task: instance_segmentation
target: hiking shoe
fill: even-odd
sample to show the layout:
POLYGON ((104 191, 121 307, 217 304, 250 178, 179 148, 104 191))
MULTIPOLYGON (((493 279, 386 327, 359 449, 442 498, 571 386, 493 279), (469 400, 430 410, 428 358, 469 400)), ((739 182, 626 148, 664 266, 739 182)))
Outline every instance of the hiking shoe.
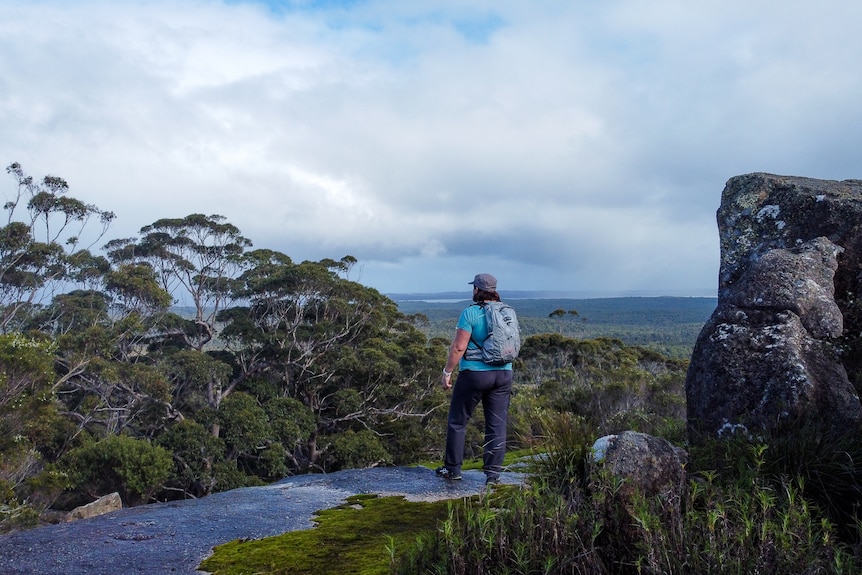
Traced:
POLYGON ((462 476, 460 472, 457 473, 453 472, 445 466, 441 466, 435 470, 437 476, 447 480, 461 480, 462 476))
POLYGON ((501 483, 501 481, 500 477, 496 477, 488 476, 486 479, 486 486, 488 486, 497 485, 501 483))

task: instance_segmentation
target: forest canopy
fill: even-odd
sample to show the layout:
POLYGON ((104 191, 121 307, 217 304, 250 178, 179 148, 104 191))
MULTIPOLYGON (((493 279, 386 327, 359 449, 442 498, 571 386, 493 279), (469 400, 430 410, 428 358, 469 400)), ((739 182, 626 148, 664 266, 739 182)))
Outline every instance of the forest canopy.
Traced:
POLYGON ((122 485, 126 503, 146 502, 156 495, 195 496, 309 471, 398 462, 404 457, 400 443, 419 444, 427 417, 441 401, 430 383, 442 353, 387 297, 348 278, 355 258, 294 262, 287 254, 252 247, 252 242, 222 216, 197 214, 144 225, 137 237, 108 240, 99 253, 94 247, 103 240, 114 215, 69 197, 67 182, 52 176, 36 181, 16 163, 6 169, 16 184, 16 197, 4 205, 6 216, 0 235, 0 448, 3 458, 0 477, 8 495, 85 498, 101 494, 106 483, 122 485), (98 239, 89 246, 80 245, 87 233, 98 239), (190 311, 173 307, 179 301, 191 303, 190 311))

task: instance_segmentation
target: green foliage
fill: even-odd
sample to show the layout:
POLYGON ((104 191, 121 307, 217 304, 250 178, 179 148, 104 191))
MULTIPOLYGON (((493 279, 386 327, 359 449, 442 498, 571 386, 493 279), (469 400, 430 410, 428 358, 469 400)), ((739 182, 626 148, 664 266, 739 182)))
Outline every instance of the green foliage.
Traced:
POLYGON ((528 468, 535 484, 552 493, 559 493, 570 499, 575 498, 577 492, 586 488, 587 467, 586 463, 591 454, 590 446, 594 441, 593 433, 584 417, 568 414, 558 414, 545 411, 537 416, 537 420, 543 439, 541 450, 537 456, 529 460, 528 468))
POLYGON ((26 503, 22 503, 16 496, 14 489, 5 481, 0 480, 0 534, 4 533, 17 529, 35 526, 38 520, 39 510, 33 506, 26 503))
POLYGON ((174 464, 173 472, 165 484, 165 488, 174 491, 178 491, 184 495, 194 497, 201 497, 212 493, 218 484, 217 467, 225 459, 225 444, 223 439, 216 437, 202 425, 192 420, 185 420, 168 428, 166 432, 159 437, 157 444, 172 453, 174 464))
POLYGON ((496 495, 467 502, 463 506, 451 505, 447 517, 434 535, 419 541, 411 548, 401 550, 404 558, 391 572, 401 575, 416 573, 493 575, 504 573, 601 573, 590 534, 573 528, 579 516, 570 517, 571 510, 562 498, 542 497, 529 490, 506 489, 497 491, 496 495))
POLYGON ((264 485, 265 481, 259 477, 246 473, 237 467, 236 461, 222 461, 214 465, 215 485, 212 492, 221 492, 243 487, 248 487, 264 485))
POLYGON ((356 432, 350 430, 329 436, 325 440, 328 444, 326 450, 325 467, 326 471, 336 471, 341 469, 366 467, 380 465, 385 465, 391 462, 391 456, 384 447, 379 437, 369 430, 365 429, 356 432))
MULTIPOLYGON (((654 434, 672 433, 672 438, 682 439, 685 412, 684 385, 687 362, 669 359, 652 350, 627 346, 618 340, 607 338, 576 340, 557 334, 543 334, 526 338, 518 365, 518 380, 533 396, 532 406, 580 416, 597 436, 633 430, 654 434)), ((515 414, 524 414, 516 395, 515 414)))
POLYGON ((390 572, 390 565, 399 561, 398 549, 403 549, 410 542, 433 530, 437 524, 447 513, 448 502, 408 502, 401 497, 380 498, 375 495, 356 495, 348 498, 343 505, 316 513, 315 529, 289 532, 283 535, 256 540, 238 540, 216 547, 212 556, 203 561, 198 569, 216 575, 236 575, 252 573, 260 575, 290 574, 295 575, 319 575, 353 573, 360 575, 384 575, 390 572))
POLYGON ((45 464, 38 473, 27 478, 24 483, 17 491, 24 500, 35 510, 41 511, 50 507, 61 498, 62 494, 73 487, 70 481, 68 474, 63 471, 55 464, 45 464))
POLYGON ((78 250, 81 235, 91 218, 98 219, 102 226, 101 237, 114 217, 113 213, 104 211, 68 196, 68 185, 63 179, 53 176, 45 176, 40 182, 25 174, 21 165, 16 162, 8 166, 6 171, 16 182, 17 190, 3 206, 7 213, 5 226, 0 227, 0 329, 7 331, 18 329, 28 321, 31 312, 40 310, 40 306, 30 305, 57 291, 56 287, 68 280, 75 279, 85 250, 78 250))
POLYGON ((739 434, 721 441, 698 442, 691 447, 691 464, 696 469, 704 469, 716 472, 716 481, 747 484, 757 481, 781 490, 790 477, 795 481, 802 496, 820 509, 845 539, 855 537, 862 499, 862 430, 859 426, 842 429, 833 428, 814 418, 804 418, 796 421, 788 421, 777 427, 768 437, 752 438, 739 434), (757 477, 752 477, 751 470, 757 470, 757 477))
POLYGON ((217 408, 221 398, 217 390, 227 387, 232 373, 231 366, 210 354, 191 349, 185 349, 161 356, 158 366, 170 383, 174 407, 190 415, 205 407, 217 408))
POLYGON ((170 294, 159 284, 152 265, 145 263, 120 264, 115 270, 110 270, 105 273, 105 288, 108 293, 115 295, 121 308, 126 311, 135 311, 142 313, 160 311, 165 309, 173 302, 170 294))
POLYGON ((549 435, 546 453, 534 459, 526 488, 501 491, 452 511, 432 538, 414 543, 394 573, 479 574, 518 573, 569 574, 713 573, 718 574, 758 573, 784 574, 815 573, 855 573, 859 571, 858 524, 847 525, 855 536, 844 540, 834 522, 804 495, 809 490, 806 480, 772 476, 766 469, 765 448, 751 445, 744 458, 734 458, 735 467, 722 474, 707 470, 690 470, 691 480, 679 500, 645 496, 620 489, 621 484, 606 467, 592 462, 581 423, 566 417, 544 422, 549 435))
POLYGON ((0 454, 9 446, 29 439, 30 446, 49 436, 50 432, 43 429, 47 419, 54 415, 55 398, 51 386, 54 375, 54 360, 56 347, 54 343, 44 338, 32 338, 16 333, 0 335, 0 417, 0 454))
POLYGON ((134 505, 150 501, 154 493, 163 486, 170 476, 173 466, 171 455, 167 450, 148 441, 124 436, 110 436, 100 441, 89 443, 66 454, 61 460, 61 466, 68 475, 75 489, 84 493, 92 499, 117 491, 126 505, 134 505))
MULTIPOLYGON (((321 439, 363 428, 374 429, 391 424, 393 420, 422 416, 428 404, 430 374, 439 371, 440 353, 426 342, 424 336, 399 313, 395 304, 374 290, 339 277, 352 266, 352 260, 293 263, 288 256, 267 250, 255 250, 246 254, 246 270, 241 276, 238 297, 248 302, 247 306, 226 309, 217 316, 224 326, 220 336, 225 345, 224 359, 235 366, 235 382, 251 382, 242 389, 266 390, 266 394, 292 399, 305 406, 315 424, 310 434, 303 428, 294 441, 284 444, 296 471, 342 465, 350 458, 339 455, 321 439)), ((380 450, 372 450, 375 459, 364 459, 376 462, 380 450)), ((300 420, 305 428, 306 416, 300 420)), ((391 460, 388 455, 379 459, 391 460)))
POLYGON ((272 434, 282 445, 291 450, 307 440, 316 428, 314 417, 310 410, 298 400, 292 398, 280 397, 272 399, 264 404, 263 408, 269 421, 272 434))
MULTIPOLYGON (((278 439, 278 432, 290 432, 291 424, 270 418, 270 414, 278 418, 278 411, 267 410, 253 397, 243 392, 236 392, 223 401, 218 412, 218 420, 220 424, 220 435, 224 440, 227 451, 226 462, 233 461, 244 475, 255 477, 270 481, 282 478, 289 473, 287 461, 293 457, 288 455, 286 447, 293 448, 295 443, 290 443, 286 446, 273 440, 278 439)), ((305 414, 301 414, 296 430, 302 423, 302 415, 307 415, 307 409, 305 414)), ((297 404, 287 404, 289 408, 297 404)), ((273 401, 268 405, 272 407, 273 401)))
MULTIPOLYGON (((439 466, 439 462, 442 456, 442 447, 445 443, 446 428, 443 409, 439 409, 422 418, 410 418, 392 419, 387 422, 382 422, 377 429, 387 452, 391 455, 393 465, 407 465, 433 459, 435 463, 434 467, 439 466)), ((445 399, 441 399, 436 405, 440 406, 445 405, 445 399)))
POLYGON ((253 397, 241 392, 237 392, 225 399, 219 407, 219 420, 221 428, 220 437, 224 438, 226 446, 232 453, 233 458, 243 455, 252 455, 259 449, 263 447, 270 435, 269 422, 264 410, 253 397))
POLYGON ((268 250, 249 250, 251 242, 221 216, 196 214, 159 220, 141 229, 137 237, 108 241, 105 257, 77 248, 78 238, 70 229, 97 215, 105 226, 114 216, 67 196, 68 184, 56 176, 34 181, 15 163, 7 169, 17 186, 17 196, 4 206, 8 224, 0 229, 0 333, 0 373, 0 480, 9 478, 19 500, 23 494, 48 503, 56 490, 46 474, 58 460, 70 472, 79 497, 118 485, 127 504, 179 496, 196 496, 315 469, 418 459, 443 427, 438 409, 446 399, 432 385, 445 352, 445 342, 430 343, 393 302, 376 291, 348 279, 355 257, 294 263, 287 255, 268 250), (123 461, 143 456, 124 442, 153 440, 174 455, 163 490, 158 487, 153 462, 144 462, 138 478, 123 461), (191 303, 190 314, 166 308, 177 299, 191 303), (12 335, 12 328, 28 329, 27 335, 12 335))
POLYGON ((56 344, 43 336, 30 337, 18 333, 0 334, 0 484, 5 494, 0 500, 0 530, 34 524, 39 512, 54 501, 60 491, 48 479, 52 476, 45 467, 45 461, 56 456, 67 440, 72 431, 68 422, 59 413, 57 399, 52 390, 56 344))
POLYGON ((255 476, 267 482, 277 481, 289 474, 289 469, 286 462, 288 458, 287 453, 283 445, 279 443, 271 443, 259 452, 253 469, 255 476))
POLYGON ((129 239, 114 240, 106 246, 111 259, 123 273, 120 280, 111 285, 121 289, 126 298, 153 306, 161 306, 164 300, 153 279, 158 278, 163 282, 161 287, 170 294, 175 289, 181 289, 188 294, 195 307, 194 319, 186 323, 183 330, 164 335, 180 336, 185 344, 199 352, 216 337, 215 317, 230 299, 236 280, 235 276, 243 267, 243 251, 252 244, 237 228, 220 215, 192 214, 183 218, 164 218, 142 228, 139 240, 129 239))
POLYGON ((32 390, 53 381, 53 364, 56 345, 46 338, 42 337, 37 338, 29 337, 19 333, 0 334, 0 384, 0 407, 7 405, 17 399, 23 392, 32 390))

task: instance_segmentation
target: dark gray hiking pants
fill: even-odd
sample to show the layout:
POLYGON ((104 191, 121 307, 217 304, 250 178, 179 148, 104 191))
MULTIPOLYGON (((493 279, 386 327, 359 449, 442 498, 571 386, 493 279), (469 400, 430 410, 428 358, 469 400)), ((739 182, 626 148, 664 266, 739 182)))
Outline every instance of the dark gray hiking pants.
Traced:
POLYGON ((478 403, 482 401, 485 421, 483 468, 488 477, 497 478, 502 468, 505 452, 508 411, 512 392, 513 374, 512 370, 474 371, 466 370, 459 373, 453 389, 448 417, 447 436, 444 464, 451 471, 459 475, 463 461, 467 425, 478 403))

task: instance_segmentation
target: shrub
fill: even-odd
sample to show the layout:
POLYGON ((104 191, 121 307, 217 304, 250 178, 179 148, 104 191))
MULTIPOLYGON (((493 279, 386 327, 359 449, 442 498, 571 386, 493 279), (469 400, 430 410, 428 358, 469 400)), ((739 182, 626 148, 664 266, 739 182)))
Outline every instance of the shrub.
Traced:
POLYGON ((223 440, 216 437, 202 425, 192 420, 187 419, 171 427, 156 442, 173 454, 174 469, 165 487, 171 491, 178 491, 184 496, 199 497, 211 494, 217 482, 216 467, 225 457, 225 445, 223 440))
POLYGON ((740 433, 721 441, 697 441, 690 450, 690 468, 716 471, 716 480, 726 484, 750 484, 755 481, 751 470, 757 470, 757 480, 777 491, 781 491, 789 478, 795 478, 804 499, 818 506, 839 531, 843 538, 855 541, 862 502, 862 431, 859 427, 837 428, 825 424, 818 418, 803 417, 776 427, 767 437, 751 438, 740 433))
POLYGON ((93 499, 112 492, 118 492, 125 504, 131 506, 149 502, 154 494, 170 476, 173 465, 171 453, 159 446, 152 444, 148 441, 135 439, 125 436, 110 436, 100 441, 90 443, 70 452, 61 459, 61 464, 76 489, 93 499))
POLYGON ((350 430, 332 435, 327 437, 328 444, 325 457, 326 471, 336 471, 341 469, 366 467, 379 464, 385 464, 390 461, 391 457, 384 447, 378 436, 369 430, 361 430, 357 432, 350 430))
POLYGON ((37 509, 27 503, 23 503, 17 498, 11 485, 7 481, 0 480, 0 533, 4 533, 18 528, 34 526, 37 522, 39 513, 37 509))

